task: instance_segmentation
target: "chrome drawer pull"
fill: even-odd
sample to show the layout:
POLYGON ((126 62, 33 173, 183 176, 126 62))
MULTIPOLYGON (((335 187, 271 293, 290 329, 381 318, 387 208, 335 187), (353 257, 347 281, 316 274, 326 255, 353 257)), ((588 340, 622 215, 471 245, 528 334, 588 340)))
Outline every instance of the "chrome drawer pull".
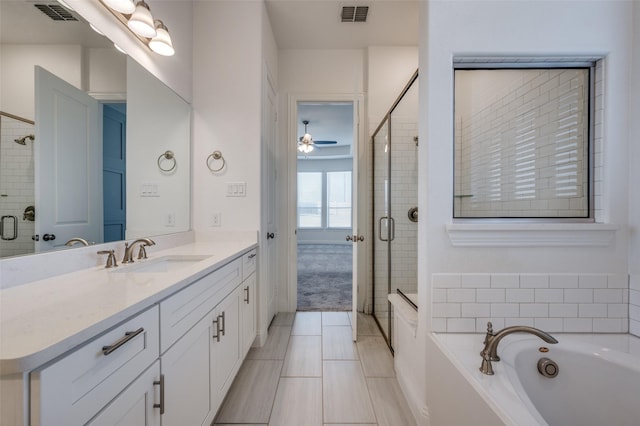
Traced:
POLYGON ((246 302, 248 304, 250 303, 249 296, 250 292, 249 290, 249 286, 248 286, 244 288, 246 296, 243 302, 246 302))
POLYGON ((102 351, 105 356, 110 354, 143 332, 144 328, 142 327, 135 331, 125 332, 125 336, 113 344, 107 346, 103 346, 102 351))
POLYGON ((153 404, 154 409, 155 408, 160 408, 160 413, 162 416, 165 412, 165 387, 164 374, 159 375, 161 376, 159 381, 154 381, 153 384, 155 385, 159 385, 160 387, 160 403, 158 404, 153 404))
POLYGON ((256 255, 256 253, 254 253, 248 256, 249 259, 253 259, 256 255))
POLYGON ((222 336, 226 335, 225 334, 225 323, 225 312, 223 311, 221 315, 222 324, 221 329, 222 336))

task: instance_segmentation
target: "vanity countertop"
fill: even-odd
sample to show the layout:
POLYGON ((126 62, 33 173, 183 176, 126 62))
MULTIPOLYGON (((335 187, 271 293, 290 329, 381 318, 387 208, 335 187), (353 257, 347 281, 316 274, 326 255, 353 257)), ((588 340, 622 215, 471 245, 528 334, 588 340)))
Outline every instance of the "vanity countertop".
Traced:
POLYGON ((148 249, 148 259, 110 269, 95 267, 26 284, 0 291, 0 376, 30 371, 59 356, 156 303, 232 260, 256 247, 255 238, 235 241, 213 242, 197 242, 163 250, 157 250, 157 246, 148 249), (181 256, 209 256, 203 260, 173 271, 134 273, 136 265, 164 256, 181 256), (125 272, 130 267, 133 272, 125 272))

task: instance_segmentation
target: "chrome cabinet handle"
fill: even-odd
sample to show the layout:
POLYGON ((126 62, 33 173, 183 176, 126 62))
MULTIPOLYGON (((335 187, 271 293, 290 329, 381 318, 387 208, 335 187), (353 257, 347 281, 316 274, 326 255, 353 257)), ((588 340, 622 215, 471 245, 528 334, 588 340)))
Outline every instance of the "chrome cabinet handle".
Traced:
POLYGON ((271 233, 267 233, 267 239, 274 239, 275 237, 275 235, 272 231, 271 233))
POLYGON ((225 312, 223 311, 220 317, 221 317, 221 321, 222 325, 221 326, 221 330, 222 336, 225 336, 225 324, 226 326, 225 317, 225 312))
POLYGON ((44 234, 42 238, 45 241, 51 241, 55 240, 56 236, 53 234, 44 234))
POLYGON ((244 290, 246 295, 244 301, 245 302, 248 304, 250 303, 249 296, 250 292, 249 291, 249 286, 246 286, 244 290))
POLYGON ((220 320, 219 322, 220 316, 217 316, 215 320, 213 320, 213 324, 217 325, 216 326, 216 334, 212 336, 218 342, 220 342, 221 331, 220 324, 220 320))
POLYGON ((159 385, 160 387, 160 403, 158 404, 153 404, 154 409, 155 408, 160 408, 160 413, 162 416, 165 412, 165 385, 164 374, 159 375, 161 376, 159 381, 154 381, 153 384, 155 385, 159 385))
POLYGON ((102 351, 105 356, 110 354, 143 332, 144 328, 142 327, 134 331, 126 332, 124 336, 120 339, 111 345, 103 346, 102 351))
POLYGON ((346 237, 346 241, 351 241, 354 243, 360 242, 364 241, 364 236, 360 235, 361 236, 355 235, 349 235, 346 237))
POLYGON ((256 253, 254 253, 248 256, 249 259, 253 259, 256 255, 256 253))

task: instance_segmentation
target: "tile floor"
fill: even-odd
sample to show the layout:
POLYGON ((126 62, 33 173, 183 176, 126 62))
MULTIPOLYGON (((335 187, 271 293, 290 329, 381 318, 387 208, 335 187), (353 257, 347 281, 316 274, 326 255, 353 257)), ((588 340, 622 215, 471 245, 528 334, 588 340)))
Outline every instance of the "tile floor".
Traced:
POLYGON ((324 425, 393 426, 416 425, 395 377, 392 357, 374 321, 370 316, 358 314, 359 335, 357 344, 351 340, 351 312, 300 312, 278 314, 271 325, 267 342, 263 347, 251 349, 218 413, 215 425, 320 426, 324 425))

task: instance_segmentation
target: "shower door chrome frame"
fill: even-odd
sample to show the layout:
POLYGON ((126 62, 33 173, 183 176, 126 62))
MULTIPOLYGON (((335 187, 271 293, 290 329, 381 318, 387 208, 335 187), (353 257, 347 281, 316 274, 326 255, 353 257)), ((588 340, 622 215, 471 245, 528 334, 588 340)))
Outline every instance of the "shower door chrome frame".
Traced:
MULTIPOLYGON (((407 83, 399 95, 383 118, 371 137, 370 142, 371 140, 372 188, 375 184, 375 138, 384 127, 386 122, 387 128, 387 133, 386 138, 388 146, 387 161, 388 179, 386 183, 386 194, 389 194, 386 201, 385 211, 386 215, 380 218, 372 217, 372 227, 379 226, 377 233, 374 228, 371 233, 379 238, 379 240, 374 239, 371 250, 371 254, 373 262, 372 269, 372 317, 376 322, 392 353, 394 351, 392 343, 393 331, 392 304, 387 300, 387 325, 388 335, 385 335, 384 330, 375 314, 375 290, 376 286, 375 265, 375 252, 376 246, 381 241, 388 245, 387 256, 387 297, 391 292, 392 264, 391 249, 390 245, 395 237, 395 223, 391 208, 391 185, 392 181, 391 177, 392 143, 392 114, 419 76, 419 70, 416 70, 407 83), (381 223, 385 218, 392 223, 392 227, 386 226, 387 231, 386 240, 382 238, 381 223)), ((371 197, 371 207, 372 215, 375 215, 375 205, 376 199, 374 190, 371 197)))

